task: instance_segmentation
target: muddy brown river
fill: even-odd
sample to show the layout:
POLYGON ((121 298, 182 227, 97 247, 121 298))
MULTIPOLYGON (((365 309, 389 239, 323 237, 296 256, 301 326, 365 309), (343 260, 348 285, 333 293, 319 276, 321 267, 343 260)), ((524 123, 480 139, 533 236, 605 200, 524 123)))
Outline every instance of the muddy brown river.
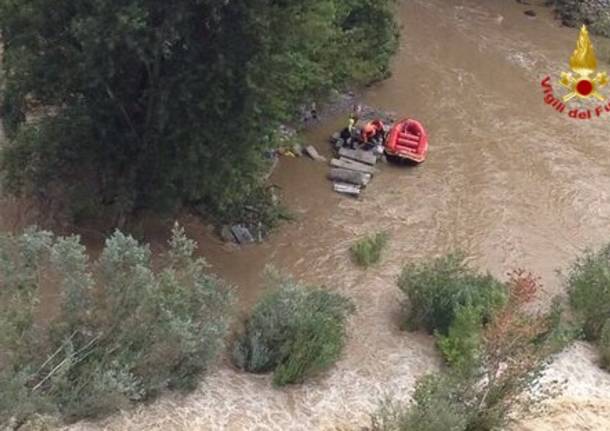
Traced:
MULTIPOLYGON (((223 245, 194 220, 184 221, 190 233, 199 240, 202 251, 216 272, 237 286, 242 307, 248 309, 263 288, 262 268, 269 263, 306 281, 336 289, 355 299, 359 313, 350 321, 349 340, 344 356, 333 369, 306 384, 279 390, 272 388, 269 376, 254 376, 233 370, 226 359, 202 381, 198 390, 185 397, 169 395, 151 405, 92 424, 79 423, 73 429, 202 430, 329 430, 367 425, 368 415, 386 394, 408 401, 416 378, 440 365, 431 337, 398 331, 396 318, 400 303, 394 281, 404 263, 436 256, 458 248, 464 250, 472 262, 500 277, 514 267, 524 267, 543 277, 547 296, 563 291, 556 273, 587 246, 597 246, 610 238, 610 116, 588 121, 572 120, 544 104, 540 82, 547 74, 557 79, 560 72, 568 69, 568 59, 575 46, 578 31, 560 27, 547 9, 506 0, 413 0, 401 2, 399 13, 404 29, 400 50, 393 63, 394 77, 366 91, 363 103, 421 120, 430 132, 430 158, 418 168, 385 165, 359 201, 334 194, 325 176, 329 167, 306 159, 283 158, 271 181, 281 186, 285 201, 298 216, 298 221, 283 226, 266 244, 242 248, 223 245), (365 272, 353 267, 347 251, 356 237, 379 230, 389 231, 392 239, 382 264, 365 272), (526 9, 536 10, 535 20, 523 14, 526 9)), ((580 345, 575 354, 582 355, 582 367, 573 371, 573 379, 603 386, 572 394, 601 403, 601 414, 610 416, 608 375, 592 369, 585 375, 576 375, 589 364, 589 347, 580 345)), ((330 118, 306 133, 306 140, 328 155, 327 136, 343 126, 345 116, 330 118)), ((573 365, 566 359, 565 370, 573 365)))

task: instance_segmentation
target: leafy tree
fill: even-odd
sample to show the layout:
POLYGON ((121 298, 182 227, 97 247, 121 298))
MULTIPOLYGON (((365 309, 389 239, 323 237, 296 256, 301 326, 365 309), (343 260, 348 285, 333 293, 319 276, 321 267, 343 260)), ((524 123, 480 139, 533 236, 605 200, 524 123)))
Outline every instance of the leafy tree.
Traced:
POLYGON ((323 94, 331 87, 377 79, 387 74, 389 57, 396 48, 397 32, 391 8, 393 0, 317 0, 306 2, 267 0, 179 0, 170 2, 153 0, 0 0, 0 29, 4 46, 3 69, 3 106, 5 126, 11 141, 4 150, 2 165, 10 191, 78 204, 74 211, 89 217, 100 204, 123 216, 141 207, 172 208, 179 202, 196 203, 214 214, 224 216, 259 187, 259 174, 265 164, 261 154, 273 141, 273 133, 280 121, 291 119, 297 104, 323 94))

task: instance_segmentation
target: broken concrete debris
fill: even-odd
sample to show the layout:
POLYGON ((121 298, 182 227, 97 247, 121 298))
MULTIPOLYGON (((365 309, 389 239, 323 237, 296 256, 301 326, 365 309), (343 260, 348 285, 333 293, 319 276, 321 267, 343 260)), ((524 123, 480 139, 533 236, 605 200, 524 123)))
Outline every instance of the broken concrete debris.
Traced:
POLYGON ((331 168, 329 175, 329 178, 334 181, 351 184, 358 186, 364 186, 368 185, 371 179, 371 174, 367 174, 346 169, 338 168, 331 168))
POLYGON ((231 227, 231 231, 233 234, 237 243, 241 244, 245 244, 254 243, 255 240, 251 233, 247 228, 242 225, 235 225, 231 227))
POLYGON ((315 148, 311 145, 305 147, 304 151, 308 156, 317 161, 321 162, 325 162, 328 160, 327 159, 319 154, 315 148))
POLYGON ((355 185, 336 182, 333 184, 333 188, 335 192, 346 194, 354 196, 359 196, 361 191, 361 187, 355 185))
POLYGON ((344 157, 341 157, 338 159, 335 158, 331 160, 331 166, 337 168, 341 168, 348 169, 359 172, 369 174, 374 174, 379 171, 375 167, 352 160, 344 157))

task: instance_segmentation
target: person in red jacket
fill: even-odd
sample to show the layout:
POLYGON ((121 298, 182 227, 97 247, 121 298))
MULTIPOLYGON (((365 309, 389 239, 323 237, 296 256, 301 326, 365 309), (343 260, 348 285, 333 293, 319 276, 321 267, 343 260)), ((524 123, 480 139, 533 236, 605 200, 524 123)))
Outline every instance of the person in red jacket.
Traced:
POLYGON ((376 145, 383 144, 384 134, 384 126, 381 120, 376 120, 369 122, 363 127, 361 137, 362 143, 367 147, 371 147, 376 145))

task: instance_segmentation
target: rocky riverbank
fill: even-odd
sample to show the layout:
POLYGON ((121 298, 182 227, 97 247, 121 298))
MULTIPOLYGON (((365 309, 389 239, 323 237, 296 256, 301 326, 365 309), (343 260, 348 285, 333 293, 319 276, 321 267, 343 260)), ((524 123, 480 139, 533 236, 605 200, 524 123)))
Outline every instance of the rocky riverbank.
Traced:
POLYGON ((608 37, 610 37, 610 0, 555 0, 554 5, 559 18, 562 20, 563 24, 568 26, 573 27, 585 24, 591 27, 592 32, 608 37))

